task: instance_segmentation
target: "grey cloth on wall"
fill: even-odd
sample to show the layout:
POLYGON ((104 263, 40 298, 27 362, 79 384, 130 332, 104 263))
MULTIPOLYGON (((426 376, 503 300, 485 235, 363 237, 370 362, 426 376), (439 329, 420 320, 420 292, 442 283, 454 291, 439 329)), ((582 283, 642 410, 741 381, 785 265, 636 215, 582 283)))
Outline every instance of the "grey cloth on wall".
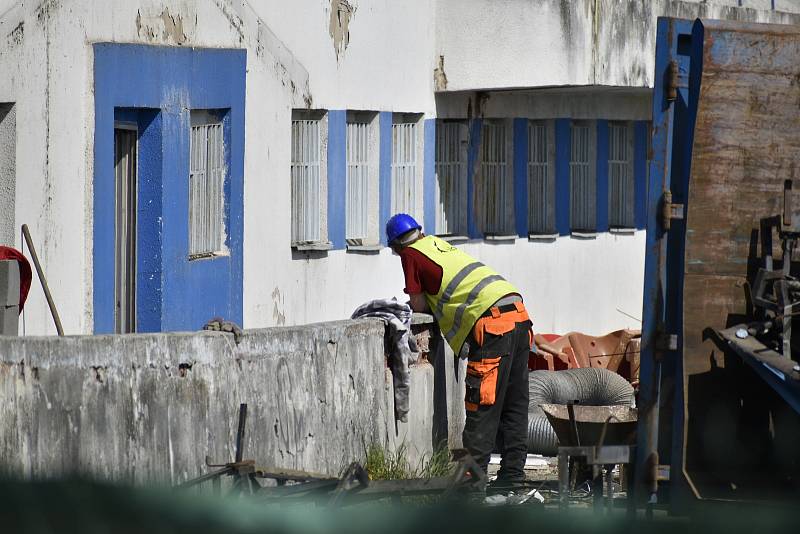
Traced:
POLYGON ((409 366, 410 362, 417 360, 413 354, 418 352, 415 340, 410 336, 412 311, 409 306, 393 298, 372 300, 358 307, 351 316, 352 319, 374 317, 382 319, 387 326, 386 334, 393 380, 395 411, 396 418, 402 422, 406 422, 409 409, 409 387, 410 383, 409 366))

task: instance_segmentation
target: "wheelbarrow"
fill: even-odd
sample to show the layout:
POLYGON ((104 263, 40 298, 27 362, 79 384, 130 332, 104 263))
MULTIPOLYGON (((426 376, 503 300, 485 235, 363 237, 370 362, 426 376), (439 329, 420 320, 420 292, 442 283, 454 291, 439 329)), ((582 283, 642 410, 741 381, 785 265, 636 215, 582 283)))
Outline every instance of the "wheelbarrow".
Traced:
MULTIPOLYGON (((560 505, 565 509, 568 505, 571 484, 569 457, 582 458, 584 463, 592 468, 592 490, 595 508, 600 509, 604 500, 603 481, 603 470, 606 472, 605 504, 609 510, 613 507, 612 476, 613 466, 630 464, 633 454, 638 416, 638 411, 634 408, 623 406, 592 406, 549 404, 543 404, 541 407, 554 430, 559 441, 559 451, 558 458, 560 505)), ((631 509, 632 500, 629 500, 629 513, 631 509)))

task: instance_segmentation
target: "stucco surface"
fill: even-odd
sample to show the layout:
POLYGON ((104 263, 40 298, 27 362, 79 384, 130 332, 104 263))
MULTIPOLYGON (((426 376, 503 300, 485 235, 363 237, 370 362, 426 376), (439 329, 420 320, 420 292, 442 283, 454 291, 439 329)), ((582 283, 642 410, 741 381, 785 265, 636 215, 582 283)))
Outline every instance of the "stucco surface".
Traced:
POLYGON ((447 79, 446 91, 501 88, 592 85, 631 87, 652 87, 653 79, 656 19, 660 16, 687 18, 711 18, 796 24, 800 21, 800 2, 793 0, 776 1, 773 11, 771 2, 760 0, 542 0, 511 0, 500 2, 489 0, 442 0, 436 3, 436 54, 430 72, 439 67, 439 57, 443 58, 443 71, 447 79))
MULTIPOLYGON (((458 383, 454 382, 452 353, 434 360, 438 369, 426 361, 412 363, 408 423, 395 423, 391 373, 384 362, 384 323, 372 319, 246 331, 237 347, 231 335, 211 332, 115 336, 37 337, 20 338, 0 337, 0 467, 11 475, 31 477, 47 477, 72 474, 136 483, 152 482, 174 484, 207 472, 204 457, 220 462, 233 461, 239 403, 249 404, 244 455, 263 467, 291 468, 336 475, 352 461, 363 460, 366 447, 375 444, 394 451, 403 446, 413 467, 430 457, 435 439, 458 447, 463 426, 463 368, 458 383)), ((443 348, 444 340, 436 339, 434 351, 443 348)))
POLYGON ((232 460, 239 402, 249 405, 245 456, 268 466, 300 468, 334 474, 348 461, 362 456, 364 443, 387 443, 387 409, 384 400, 383 325, 376 320, 298 328, 246 332, 238 348, 228 335, 213 333, 55 338, 2 339, 0 371, 0 464, 15 474, 42 477, 73 472, 115 480, 177 482, 202 474, 205 455, 222 462, 232 460))

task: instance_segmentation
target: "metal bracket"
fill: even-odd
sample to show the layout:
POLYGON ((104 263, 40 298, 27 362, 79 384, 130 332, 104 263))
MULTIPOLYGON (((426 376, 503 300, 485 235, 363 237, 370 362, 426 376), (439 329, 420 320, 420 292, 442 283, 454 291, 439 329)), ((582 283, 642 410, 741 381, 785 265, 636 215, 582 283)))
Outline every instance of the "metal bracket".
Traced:
POLYGON ((672 201, 672 194, 670 190, 665 190, 662 199, 662 225, 665 231, 669 231, 671 227, 671 219, 684 219, 684 204, 674 203, 672 201))
POLYGON ((677 100, 678 92, 678 88, 688 88, 688 76, 686 70, 681 71, 678 61, 673 59, 669 64, 668 70, 666 74, 666 100, 671 103, 677 100))
POLYGON ((656 337, 655 344, 656 350, 661 351, 674 351, 678 350, 678 336, 675 334, 668 334, 663 332, 659 332, 656 337))
POLYGON ((670 60, 669 66, 666 77, 667 79, 666 97, 667 101, 672 102, 676 100, 677 98, 678 81, 679 71, 677 60, 670 60))

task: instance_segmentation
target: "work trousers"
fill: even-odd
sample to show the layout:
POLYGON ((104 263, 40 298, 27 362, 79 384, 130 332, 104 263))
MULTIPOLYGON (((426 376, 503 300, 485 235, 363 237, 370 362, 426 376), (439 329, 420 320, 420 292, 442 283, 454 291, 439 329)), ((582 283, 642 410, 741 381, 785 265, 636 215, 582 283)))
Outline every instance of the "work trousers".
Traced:
POLYGON ((521 310, 478 320, 470 336, 465 398, 466 422, 463 434, 463 444, 482 469, 486 472, 490 455, 496 444, 502 456, 498 482, 515 482, 524 480, 524 467, 527 451, 528 399, 528 361, 531 339, 531 323, 520 304, 521 310))

